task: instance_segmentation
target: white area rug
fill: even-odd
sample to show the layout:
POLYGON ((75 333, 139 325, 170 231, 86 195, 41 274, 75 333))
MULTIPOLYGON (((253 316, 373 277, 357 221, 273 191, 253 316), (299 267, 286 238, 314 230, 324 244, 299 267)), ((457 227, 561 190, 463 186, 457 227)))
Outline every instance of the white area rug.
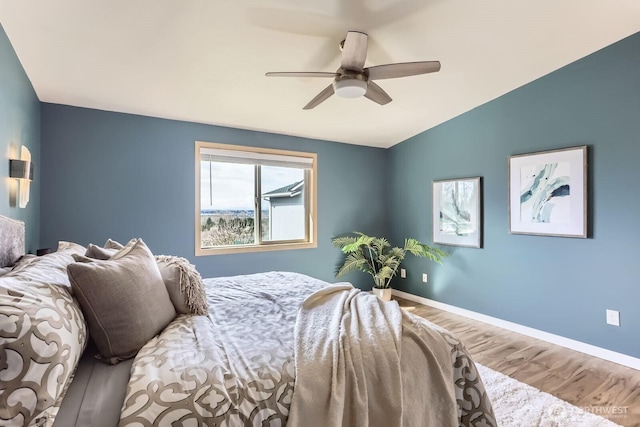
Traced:
POLYGON ((518 381, 498 372, 476 363, 487 392, 491 400, 498 423, 502 427, 615 427, 619 426, 606 419, 584 410, 526 384, 518 381))

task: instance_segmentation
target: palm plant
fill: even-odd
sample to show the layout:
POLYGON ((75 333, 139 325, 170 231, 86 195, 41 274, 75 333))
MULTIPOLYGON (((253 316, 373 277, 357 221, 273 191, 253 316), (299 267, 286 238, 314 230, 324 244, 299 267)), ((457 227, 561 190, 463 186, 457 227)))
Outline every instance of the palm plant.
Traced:
POLYGON ((413 238, 405 238, 404 247, 392 247, 385 238, 373 237, 360 232, 354 232, 353 235, 340 236, 332 239, 333 245, 341 249, 345 256, 344 264, 336 271, 336 278, 352 271, 359 270, 371 274, 374 280, 374 288, 389 288, 391 280, 396 274, 407 253, 420 257, 424 257, 439 263, 447 254, 439 249, 428 246, 413 238))

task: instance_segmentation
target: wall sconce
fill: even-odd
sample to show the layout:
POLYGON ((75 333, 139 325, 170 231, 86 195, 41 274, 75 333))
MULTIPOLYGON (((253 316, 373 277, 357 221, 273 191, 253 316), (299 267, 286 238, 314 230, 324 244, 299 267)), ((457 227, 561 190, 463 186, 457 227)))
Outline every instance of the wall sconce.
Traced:
POLYGON ((33 179, 34 173, 34 166, 31 162, 31 155, 29 150, 24 145, 21 149, 21 159, 10 159, 10 171, 9 176, 12 178, 17 179, 19 187, 19 193, 18 204, 20 208, 25 208, 29 201, 30 183, 33 179))

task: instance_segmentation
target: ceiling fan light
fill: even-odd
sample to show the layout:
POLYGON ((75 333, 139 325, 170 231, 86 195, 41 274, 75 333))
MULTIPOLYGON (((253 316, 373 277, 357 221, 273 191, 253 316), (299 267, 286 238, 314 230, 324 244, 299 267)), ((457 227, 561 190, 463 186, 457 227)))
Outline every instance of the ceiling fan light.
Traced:
POLYGON ((345 98, 355 98, 363 96, 367 90, 367 82, 362 80, 356 79, 344 79, 339 81, 335 81, 333 84, 334 91, 336 95, 345 98))

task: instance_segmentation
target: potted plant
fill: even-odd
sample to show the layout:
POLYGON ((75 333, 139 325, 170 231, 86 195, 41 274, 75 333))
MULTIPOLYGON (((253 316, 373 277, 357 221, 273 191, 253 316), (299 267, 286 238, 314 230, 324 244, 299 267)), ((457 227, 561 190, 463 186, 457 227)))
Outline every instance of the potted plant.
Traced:
POLYGON ((389 301, 391 297, 391 291, 390 284, 391 280, 396 274, 407 253, 420 257, 424 257, 441 264, 441 259, 447 255, 439 249, 428 246, 413 238, 405 238, 404 247, 391 247, 390 243, 384 238, 369 236, 360 232, 354 232, 353 235, 340 236, 332 239, 332 244, 340 249, 345 255, 344 264, 336 271, 336 277, 340 277, 345 274, 355 270, 359 270, 371 274, 374 280, 373 291, 379 298, 385 301, 389 301))

